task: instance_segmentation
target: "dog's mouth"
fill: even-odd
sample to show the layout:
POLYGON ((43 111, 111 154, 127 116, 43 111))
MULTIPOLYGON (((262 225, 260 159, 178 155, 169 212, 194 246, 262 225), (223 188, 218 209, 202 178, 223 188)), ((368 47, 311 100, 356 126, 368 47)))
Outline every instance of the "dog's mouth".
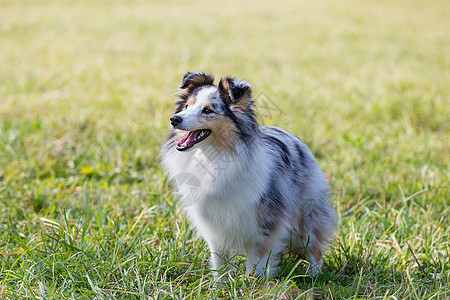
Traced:
POLYGON ((187 150, 191 148, 196 144, 202 141, 207 138, 210 134, 212 130, 206 129, 199 129, 201 130, 190 131, 184 136, 181 139, 176 146, 177 151, 183 151, 187 150))

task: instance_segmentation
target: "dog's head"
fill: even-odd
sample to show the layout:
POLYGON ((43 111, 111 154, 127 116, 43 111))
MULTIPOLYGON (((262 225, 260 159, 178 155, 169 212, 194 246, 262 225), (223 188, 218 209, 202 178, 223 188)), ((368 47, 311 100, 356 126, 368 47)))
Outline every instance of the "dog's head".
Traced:
POLYGON ((212 75, 199 72, 189 72, 183 77, 179 98, 175 105, 175 112, 170 118, 170 122, 175 131, 176 149, 180 151, 184 151, 210 144, 220 151, 233 149, 237 140, 241 139, 245 140, 253 136, 258 127, 252 108, 252 88, 247 82, 228 77, 222 78, 218 85, 214 85, 214 79, 212 75))

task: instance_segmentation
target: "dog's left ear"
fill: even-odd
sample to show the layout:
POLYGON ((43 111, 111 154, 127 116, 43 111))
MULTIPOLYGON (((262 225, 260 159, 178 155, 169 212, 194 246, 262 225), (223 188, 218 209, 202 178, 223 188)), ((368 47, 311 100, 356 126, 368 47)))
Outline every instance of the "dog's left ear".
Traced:
POLYGON ((252 88, 250 84, 244 81, 240 81, 234 78, 229 77, 225 77, 220 80, 218 87, 221 98, 225 100, 230 106, 238 107, 244 110, 251 104, 251 98, 252 88))

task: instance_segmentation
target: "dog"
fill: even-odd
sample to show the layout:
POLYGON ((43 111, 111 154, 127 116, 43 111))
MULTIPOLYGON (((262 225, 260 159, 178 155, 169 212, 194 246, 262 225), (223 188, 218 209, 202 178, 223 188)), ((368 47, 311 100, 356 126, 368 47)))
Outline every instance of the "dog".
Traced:
POLYGON ((170 118, 171 128, 161 152, 162 163, 179 196, 181 205, 190 220, 207 243, 211 253, 211 266, 217 276, 221 270, 229 269, 228 261, 235 251, 246 251, 246 275, 254 270, 256 275, 267 274, 272 277, 277 274, 280 256, 286 249, 304 251, 307 260, 310 264, 309 273, 314 276, 321 271, 322 257, 335 231, 336 215, 328 201, 328 182, 309 149, 299 138, 284 130, 276 127, 258 125, 252 99, 252 88, 249 83, 230 77, 221 78, 217 86, 213 76, 202 72, 189 72, 183 77, 174 113, 170 118))

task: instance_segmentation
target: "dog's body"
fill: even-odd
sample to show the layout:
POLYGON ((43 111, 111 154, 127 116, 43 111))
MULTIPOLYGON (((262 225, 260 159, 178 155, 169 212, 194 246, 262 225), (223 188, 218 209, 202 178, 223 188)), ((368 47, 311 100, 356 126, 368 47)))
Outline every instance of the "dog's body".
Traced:
POLYGON ((304 249, 311 264, 311 274, 317 273, 322 263, 322 256, 334 231, 336 216, 328 201, 328 184, 308 147, 297 137, 277 127, 258 127, 252 108, 251 88, 248 83, 230 78, 221 79, 219 86, 213 85, 213 76, 202 73, 189 73, 184 76, 181 87, 182 92, 176 105, 175 113, 171 118, 172 128, 161 153, 164 165, 175 184, 181 199, 181 203, 192 222, 209 245, 212 257, 211 265, 215 269, 220 269, 229 258, 233 251, 245 250, 247 257, 247 274, 256 267, 256 274, 262 274, 266 267, 272 276, 276 271, 278 255, 285 249, 304 249))

